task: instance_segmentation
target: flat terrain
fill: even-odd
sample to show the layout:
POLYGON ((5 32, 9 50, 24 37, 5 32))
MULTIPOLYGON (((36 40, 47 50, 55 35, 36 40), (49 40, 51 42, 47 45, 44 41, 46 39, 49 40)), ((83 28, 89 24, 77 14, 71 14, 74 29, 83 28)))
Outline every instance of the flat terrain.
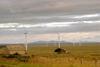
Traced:
MULTIPOLYGON (((54 48, 53 44, 49 44, 49 46, 47 47, 45 47, 45 44, 37 44, 39 45, 35 44, 29 45, 27 52, 29 56, 34 55, 34 58, 32 58, 28 61, 30 62, 22 63, 24 62, 20 62, 17 60, 14 58, 13 60, 4 58, 2 58, 4 59, 0 58, 1 59, 3 60, 0 60, 0 64, 2 65, 3 64, 10 66, 8 65, 15 67, 13 66, 17 67, 21 66, 22 67, 28 66, 33 67, 82 67, 80 66, 85 67, 95 67, 95 59, 98 58, 98 62, 97 63, 98 67, 100 66, 100 43, 83 43, 82 46, 78 46, 78 44, 75 45, 77 46, 72 46, 71 42, 70 44, 61 44, 61 48, 63 48, 67 50, 68 52, 68 54, 58 54, 53 51, 57 48, 58 48, 57 44, 54 48), (14 62, 15 60, 17 61, 15 62, 14 62), (83 60, 82 62, 80 61, 83 60), (9 62, 10 61, 12 62, 9 62)), ((0 47, 0 53, 2 53, 4 48, 3 46, 1 49, 0 47)))

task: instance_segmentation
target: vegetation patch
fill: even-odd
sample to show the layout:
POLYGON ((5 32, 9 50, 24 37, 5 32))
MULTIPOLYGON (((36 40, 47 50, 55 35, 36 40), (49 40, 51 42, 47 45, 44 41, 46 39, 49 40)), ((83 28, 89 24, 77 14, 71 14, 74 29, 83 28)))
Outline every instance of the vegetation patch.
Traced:
POLYGON ((1 60, 0 65, 18 65, 18 63, 16 62, 10 62, 6 61, 2 61, 1 60))
POLYGON ((3 55, 2 58, 15 58, 22 62, 28 62, 30 58, 30 56, 23 56, 18 53, 14 53, 14 54, 7 55, 3 55))
POLYGON ((67 49, 65 49, 58 48, 53 51, 56 52, 59 54, 64 54, 69 53, 65 50, 67 49))
POLYGON ((60 48, 58 48, 53 51, 55 52, 59 52, 63 49, 60 48))
POLYGON ((0 48, 2 48, 6 47, 6 45, 1 45, 0 48))
POLYGON ((19 60, 22 62, 28 62, 30 58, 30 56, 19 56, 18 59, 19 60))

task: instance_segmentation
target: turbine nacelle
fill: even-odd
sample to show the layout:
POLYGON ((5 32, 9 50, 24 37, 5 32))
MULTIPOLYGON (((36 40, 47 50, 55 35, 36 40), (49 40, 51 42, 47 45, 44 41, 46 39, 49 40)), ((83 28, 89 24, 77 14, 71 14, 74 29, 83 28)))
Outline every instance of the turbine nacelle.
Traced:
POLYGON ((61 36, 58 36, 58 40, 60 37, 61 36))
POLYGON ((29 34, 27 32, 23 34, 29 34))

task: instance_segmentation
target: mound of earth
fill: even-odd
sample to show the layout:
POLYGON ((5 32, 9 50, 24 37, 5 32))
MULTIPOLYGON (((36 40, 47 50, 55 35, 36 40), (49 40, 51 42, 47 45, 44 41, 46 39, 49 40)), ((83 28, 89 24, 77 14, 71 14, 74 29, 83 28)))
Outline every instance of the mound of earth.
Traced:
POLYGON ((57 53, 60 54, 66 54, 69 53, 65 50, 67 49, 60 49, 62 50, 57 53))
POLYGON ((59 54, 67 54, 69 52, 65 50, 67 49, 65 49, 58 48, 53 52, 57 52, 59 54))

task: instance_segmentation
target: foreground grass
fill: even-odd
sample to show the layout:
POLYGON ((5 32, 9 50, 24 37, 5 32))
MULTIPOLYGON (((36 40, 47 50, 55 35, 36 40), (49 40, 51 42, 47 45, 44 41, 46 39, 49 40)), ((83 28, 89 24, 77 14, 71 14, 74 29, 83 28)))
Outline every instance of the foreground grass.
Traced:
POLYGON ((1 63, 0 61, 0 67, 4 66, 5 67, 56 67, 54 66, 45 66, 33 64, 24 63, 12 62, 8 61, 10 62, 6 61, 2 61, 1 63))
MULTIPOLYGON (((66 54, 58 54, 54 53, 54 51, 57 47, 58 49, 58 46, 54 47, 55 46, 43 47, 44 46, 40 47, 36 47, 36 46, 34 47, 30 46, 32 47, 28 47, 28 51, 26 51, 30 54, 28 55, 34 55, 34 58, 31 58, 29 62, 24 63, 22 62, 17 61, 19 60, 13 59, 8 59, 0 58, 0 65, 4 65, 12 67, 81 67, 81 61, 79 60, 83 59, 82 67, 95 67, 95 58, 98 58, 98 67, 100 66, 100 47, 99 43, 92 43, 92 45, 88 43, 89 44, 85 44, 85 46, 64 46, 67 44, 63 44, 65 45, 60 47, 65 49, 70 53, 66 54), (70 58, 70 62, 69 60, 70 58)), ((4 48, 0 48, 0 53, 2 53, 4 48)))

